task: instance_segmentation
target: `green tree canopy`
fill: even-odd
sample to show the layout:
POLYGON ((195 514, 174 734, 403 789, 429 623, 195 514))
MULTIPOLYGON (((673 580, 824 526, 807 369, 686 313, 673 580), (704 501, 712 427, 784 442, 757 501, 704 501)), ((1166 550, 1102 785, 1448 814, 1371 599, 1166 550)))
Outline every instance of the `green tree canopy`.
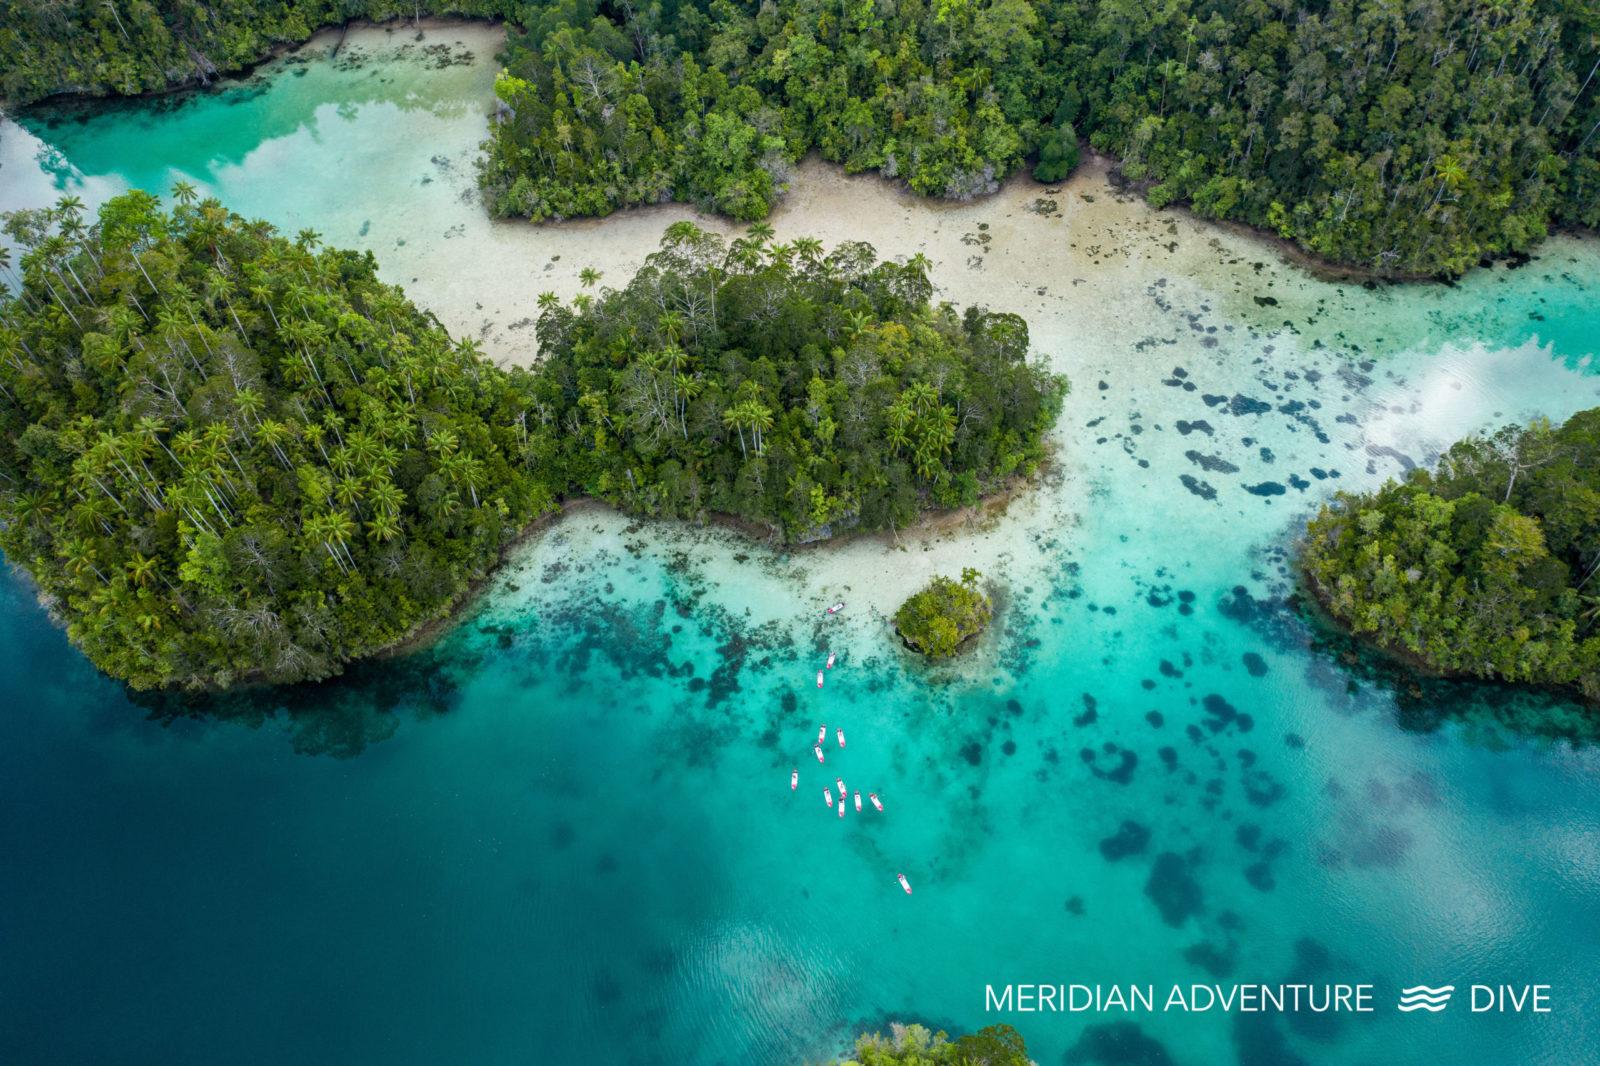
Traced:
POLYGON ((892 1024, 888 1034, 864 1034, 857 1040, 853 1056, 835 1066, 1033 1066, 1021 1036, 1009 1025, 988 1026, 975 1033, 959 1037, 953 1041, 943 1032, 933 1032, 919 1024, 892 1024))
POLYGON ((223 6, 166 0, 113 5, 93 0, 0 0, 0 96, 16 104, 58 92, 137 93, 205 80, 264 57, 274 45, 344 21, 454 13, 510 19, 506 66, 495 87, 501 105, 482 159, 481 180, 493 212, 539 219, 605 214, 624 206, 680 199, 746 221, 765 217, 787 186, 790 164, 812 150, 854 172, 876 172, 929 196, 964 198, 988 192, 1031 157, 1040 180, 1060 180, 1075 162, 1078 135, 1111 156, 1156 205, 1186 202, 1201 214, 1270 229, 1322 257, 1386 274, 1459 274, 1486 256, 1531 249, 1553 225, 1600 227, 1600 8, 1588 0, 1362 0, 1265 4, 1231 0, 937 0, 661 0, 621 4, 560 0, 533 5, 490 0, 234 0, 223 6))
POLYGON ((31 572, 75 641, 102 670, 144 688, 324 678, 349 659, 387 647, 447 612, 519 531, 575 491, 601 497, 634 512, 699 517, 723 511, 800 540, 912 522, 924 508, 961 505, 1040 462, 1066 382, 1029 362, 1027 329, 1016 316, 932 306, 924 262, 880 263, 867 245, 769 245, 763 230, 731 243, 679 223, 628 285, 565 305, 540 298, 543 362, 534 372, 501 370, 377 278, 372 256, 324 248, 309 229, 292 241, 180 186, 170 212, 145 192, 115 197, 87 224, 76 200, 8 216, 4 229, 22 249, 19 293, 0 293, 0 549, 31 572))
POLYGON ((788 165, 813 149, 852 172, 875 171, 925 195, 963 199, 992 190, 1029 155, 1041 181, 1058 181, 1076 165, 1080 132, 1160 205, 1184 201, 1201 214, 1270 229, 1320 256, 1387 274, 1457 274, 1488 256, 1531 248, 1553 224, 1600 225, 1600 12, 1575 0, 1420 0, 1266 5, 1217 0, 1130 3, 1126 0, 982 0, 970 3, 861 4, 830 0, 656 2, 612 9, 571 2, 549 8, 513 40, 498 91, 505 108, 486 148, 482 178, 495 212, 540 218, 606 213, 620 206, 674 197, 744 219, 763 217, 784 189, 788 165))
POLYGON ((1600 475, 1600 408, 1579 414, 1557 429, 1545 421, 1459 442, 1445 454, 1435 472, 1419 470, 1372 493, 1341 496, 1310 522, 1301 561, 1310 588, 1340 622, 1375 643, 1444 673, 1575 687, 1592 700, 1600 700, 1600 475))
POLYGON ((992 618, 992 605, 979 586, 980 572, 965 567, 959 581, 943 576, 936 576, 923 588, 906 600, 895 613, 893 621, 897 630, 908 645, 931 659, 952 657, 963 643, 986 628, 992 618))
POLYGON ((693 517, 721 513, 770 527, 791 541, 816 539, 846 529, 882 529, 909 524, 926 508, 969 505, 1010 476, 1030 474, 1045 454, 1045 435, 1059 411, 1066 381, 1029 360, 1028 330, 1018 316, 933 304, 924 261, 881 262, 867 244, 845 242, 826 255, 814 240, 770 246, 760 237, 725 240, 679 222, 628 284, 571 307, 551 305, 540 318, 540 399, 561 425, 561 460, 571 480, 583 491, 641 513, 693 517))
POLYGON ((9 216, 5 229, 22 246, 20 294, 0 296, 0 548, 32 574, 82 650, 102 669, 139 687, 228 684, 237 680, 293 681, 327 676, 353 657, 390 644, 447 610, 526 522, 552 509, 561 485, 534 473, 544 438, 530 430, 527 381, 496 368, 377 278, 371 255, 319 248, 309 230, 294 242, 180 188, 172 212, 140 191, 113 198, 87 226, 75 201, 9 216))

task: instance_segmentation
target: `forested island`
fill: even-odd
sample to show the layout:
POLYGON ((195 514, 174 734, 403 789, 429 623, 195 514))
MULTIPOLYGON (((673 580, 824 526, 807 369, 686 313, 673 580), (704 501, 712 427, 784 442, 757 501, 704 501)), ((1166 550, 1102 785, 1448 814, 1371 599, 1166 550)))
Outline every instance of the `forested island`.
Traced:
POLYGON ((1292 239, 1317 255, 1387 274, 1456 274, 1491 254, 1527 249, 1555 222, 1593 226, 1600 217, 1600 93, 1592 78, 1600 53, 1593 9, 1568 1, 1495 6, 1464 0, 1389 6, 1374 0, 1342 5, 1179 2, 1158 7, 1115 0, 1006 0, 850 5, 823 0, 606 7, 572 0, 541 12, 510 40, 506 72, 496 88, 507 109, 488 146, 483 180, 496 212, 538 218, 603 213, 629 204, 679 198, 747 220, 764 216, 783 189, 788 164, 812 149, 852 172, 875 171, 925 195, 964 198, 987 192, 1031 157, 1055 181, 1080 138, 1121 160, 1121 174, 1143 186, 1154 205, 1187 201, 1203 216, 1243 221, 1292 239))
POLYGON ((567 307, 546 296, 538 330, 542 358, 536 383, 538 417, 558 427, 558 462, 576 489, 639 513, 691 517, 710 511, 772 529, 788 542, 816 541, 849 529, 878 530, 907 526, 927 507, 967 507, 1011 477, 1030 474, 1044 457, 1044 435, 1058 414, 1067 382, 1029 360, 1029 329, 1017 315, 932 304, 925 259, 881 263, 869 245, 847 242, 828 252, 814 239, 772 244, 763 225, 731 244, 684 221, 669 228, 660 247, 627 285, 567 307))
POLYGON ((91 223, 76 198, 7 217, 5 230, 23 250, 15 293, 0 291, 0 549, 31 573, 75 641, 101 670, 139 687, 223 687, 238 681, 289 682, 327 676, 348 660, 391 646, 449 611, 523 529, 573 495, 595 495, 634 513, 701 518, 723 512, 791 541, 907 525, 928 508, 959 506, 1038 465, 1066 383, 1028 361, 1028 330, 1017 316, 933 306, 924 264, 879 262, 868 245, 771 244, 762 230, 732 243, 679 223, 629 284, 566 307, 546 296, 539 330, 544 359, 535 371, 500 369, 377 278, 372 255, 322 248, 309 230, 290 240, 178 185, 172 211, 141 191, 111 199, 91 223))
POLYGON ((539 467, 524 388, 465 343, 456 344, 396 288, 377 282, 371 255, 320 248, 310 231, 291 241, 179 186, 170 214, 149 194, 132 192, 109 201, 91 226, 72 197, 53 209, 15 213, 4 227, 24 250, 20 294, 0 296, 0 544, 10 561, 26 568, 67 623, 71 638, 101 670, 141 688, 169 685, 225 686, 239 680, 286 682, 327 676, 348 659, 385 647, 447 610, 525 524, 555 507, 558 487, 539 467))
POLYGON ((222 7, 162 0, 125 9, 89 1, 0 0, 0 95, 17 104, 58 92, 137 93, 197 81, 263 57, 274 45, 350 19, 414 18, 423 12, 506 18, 510 27, 497 117, 481 163, 486 200, 497 214, 542 219, 604 214, 627 205, 682 200, 744 220, 764 218, 786 187, 790 164, 812 150, 854 172, 876 172, 929 196, 965 198, 991 191, 1005 175, 1029 164, 1043 181, 1060 180, 1076 161, 1079 139, 1120 160, 1120 171, 1156 204, 1187 203, 1199 214, 1264 228, 1323 258, 1386 276, 1456 275, 1488 256, 1529 250, 1554 226, 1600 225, 1600 15, 1580 0, 1427 0, 1284 4, 1183 0, 1156 7, 1120 0, 909 0, 848 5, 830 0, 656 0, 652 4, 435 0, 400 6, 380 0, 245 0, 222 7))
POLYGON ((1378 646, 1438 673, 1571 688, 1600 703, 1600 487, 1600 409, 1591 409, 1556 427, 1542 421, 1453 444, 1432 472, 1420 469, 1369 494, 1338 496, 1309 524, 1301 562, 1310 590, 1339 623, 1378 646))

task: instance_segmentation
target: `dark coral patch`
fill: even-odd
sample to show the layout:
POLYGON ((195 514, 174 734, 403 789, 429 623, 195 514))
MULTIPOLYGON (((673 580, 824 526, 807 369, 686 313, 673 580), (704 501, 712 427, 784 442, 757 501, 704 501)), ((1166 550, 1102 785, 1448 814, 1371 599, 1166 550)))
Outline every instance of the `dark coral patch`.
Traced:
POLYGON ((1124 785, 1131 781, 1138 762, 1138 757, 1135 752, 1123 749, 1112 743, 1107 743, 1102 753, 1098 754, 1091 748, 1083 748, 1079 756, 1097 778, 1124 785))
POLYGON ((1191 860, 1173 852, 1165 852, 1157 857, 1144 891, 1160 912, 1164 923, 1179 928, 1191 917, 1204 911, 1203 893, 1198 881, 1193 874, 1191 860))
POLYGON ((1135 1023, 1129 1021, 1087 1026, 1079 1039, 1067 1053, 1064 1062, 1068 1064, 1088 1064, 1092 1066, 1173 1066, 1174 1060, 1163 1044, 1147 1034, 1135 1023))
POLYGON ((1106 860, 1112 862, 1143 853, 1147 847, 1151 836, 1149 828, 1133 820, 1124 820, 1116 833, 1099 841, 1099 849, 1106 860))

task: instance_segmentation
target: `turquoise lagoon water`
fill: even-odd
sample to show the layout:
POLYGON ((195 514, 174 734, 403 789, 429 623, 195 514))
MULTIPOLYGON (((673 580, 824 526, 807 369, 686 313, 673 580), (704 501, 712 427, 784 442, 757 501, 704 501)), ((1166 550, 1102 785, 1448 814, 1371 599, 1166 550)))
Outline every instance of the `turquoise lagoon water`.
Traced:
MULTIPOLYGON (((1579 708, 1487 687, 1417 681, 1350 653, 1294 609, 1288 551, 1308 510, 1338 488, 1371 485, 1464 433, 1541 412, 1557 418, 1600 401, 1595 246, 1556 240, 1525 268, 1481 270, 1456 288, 1331 286, 1273 262, 1263 249, 1074 185, 1058 215, 1008 215, 1004 199, 955 212, 911 205, 903 252, 988 219, 993 250, 938 266, 947 295, 1017 308, 1073 382, 1054 471, 1003 516, 923 540, 780 555, 729 534, 581 509, 522 550, 463 624, 430 650, 319 686, 200 701, 132 696, 87 667, 13 578, 0 594, 0 1061, 62 1063, 369 1062, 783 1064, 826 1060, 863 1028, 910 1017, 961 1030, 1003 1019, 1022 1029, 1039 1063, 1600 1062, 1592 948, 1600 934, 1600 758, 1579 708), (1372 982, 1378 1011, 1359 1015, 985 1014, 987 982, 1229 983, 1372 982), (959 666, 931 671, 902 655, 882 619, 901 586, 972 558, 1002 589, 996 631, 959 666), (1399 1014, 1393 995, 1406 984, 1551 984, 1552 1014, 1399 1014), (882 794, 888 812, 836 818, 817 794, 836 777, 882 794), (820 722, 849 731, 820 769, 809 752, 820 722), (820 693, 812 676, 830 648, 841 656, 820 693)), ((510 358, 538 284, 490 290, 453 241, 475 232, 535 272, 636 218, 558 230, 488 226, 465 193, 492 72, 484 31, 462 32, 474 60, 445 66, 405 35, 364 38, 365 62, 294 59, 220 91, 0 129, 0 192, 9 207, 194 177, 242 210, 374 249, 419 300, 451 307, 459 329, 477 312, 510 358)), ((830 227, 799 190, 780 226, 830 227)))

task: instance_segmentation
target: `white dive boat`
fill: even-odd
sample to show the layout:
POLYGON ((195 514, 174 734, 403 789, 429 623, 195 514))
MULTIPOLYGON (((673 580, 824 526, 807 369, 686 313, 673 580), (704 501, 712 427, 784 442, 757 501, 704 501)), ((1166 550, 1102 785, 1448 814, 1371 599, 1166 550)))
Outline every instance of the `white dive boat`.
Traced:
POLYGON ((830 652, 826 662, 825 668, 830 669, 835 665, 835 653, 830 652))
POLYGON ((876 810, 881 813, 884 809, 882 804, 877 794, 875 792, 869 794, 870 801, 876 810))
POLYGON ((838 802, 837 809, 839 818, 843 818, 845 815, 845 801, 841 798, 838 802))
POLYGON ((824 793, 825 805, 831 808, 834 804, 831 791, 825 787, 824 793))
POLYGON ((825 743, 827 731, 827 728, 824 722, 819 728, 819 732, 817 740, 818 745, 825 743))
POLYGON ((797 789, 798 779, 798 772, 797 768, 793 768, 791 774, 791 791, 797 789))
POLYGON ((849 795, 841 778, 836 778, 836 785, 841 799, 849 795))
POLYGON ((824 754, 820 746, 814 746, 814 752, 819 763, 824 762, 824 754))
POLYGON ((823 688, 824 682, 824 672, 819 670, 816 679, 816 685, 819 689, 823 688))
POLYGON ((832 615, 844 610, 845 605, 844 601, 840 601, 825 610, 826 615, 832 615))
POLYGON ((836 730, 839 747, 843 749, 846 745, 845 734, 841 727, 836 730))
POLYGON ((902 873, 896 875, 901 886, 908 895, 912 895, 912 889, 906 876, 902 873))
POLYGON ((858 789, 854 794, 854 803, 856 812, 859 813, 862 811, 862 801, 861 794, 858 789))

